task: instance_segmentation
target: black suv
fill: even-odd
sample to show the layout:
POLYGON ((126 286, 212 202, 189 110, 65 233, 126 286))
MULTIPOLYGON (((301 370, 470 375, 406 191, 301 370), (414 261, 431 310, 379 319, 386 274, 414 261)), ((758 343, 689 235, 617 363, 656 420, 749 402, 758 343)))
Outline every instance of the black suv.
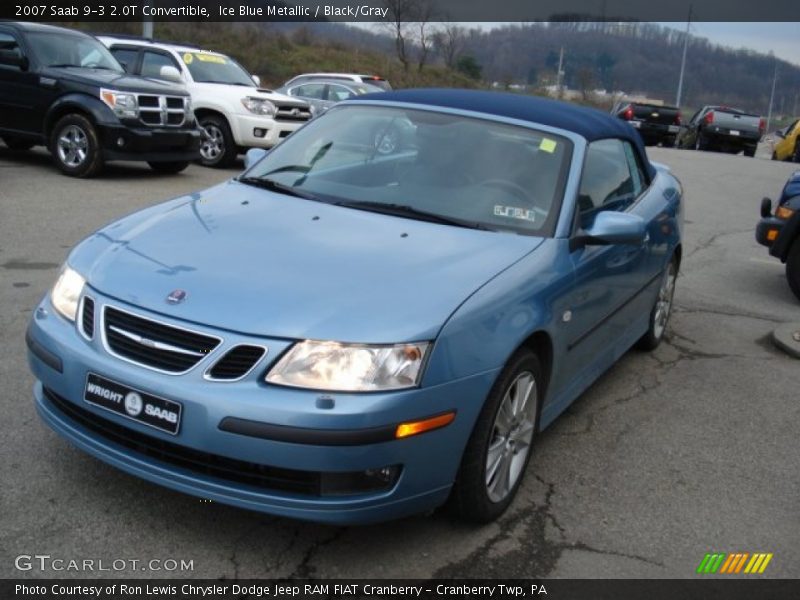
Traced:
POLYGON ((165 172, 179 172, 192 160, 198 159, 202 133, 195 122, 188 93, 176 85, 128 75, 103 44, 91 36, 72 30, 40 24, 0 21, 0 136, 11 150, 25 150, 37 145, 47 145, 63 174, 78 177, 89 177, 99 173, 105 161, 118 160, 147 161, 154 170, 165 172))

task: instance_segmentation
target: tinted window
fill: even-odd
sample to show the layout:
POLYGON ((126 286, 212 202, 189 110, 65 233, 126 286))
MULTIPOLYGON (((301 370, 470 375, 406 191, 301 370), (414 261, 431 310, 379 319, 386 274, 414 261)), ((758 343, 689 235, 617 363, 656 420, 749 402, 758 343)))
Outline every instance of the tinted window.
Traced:
POLYGON ((26 36, 26 41, 41 64, 46 67, 72 67, 95 68, 121 72, 122 68, 107 48, 100 42, 94 38, 88 36, 68 33, 38 32, 31 32, 26 36))
MULTIPOLYGON (((630 159, 636 160, 632 149, 628 144, 616 139, 607 139, 594 142, 588 146, 579 194, 579 207, 582 214, 592 215, 601 210, 625 210, 644 188, 645 182, 643 174, 638 168, 632 174, 630 166, 630 159)), ((583 226, 589 224, 584 221, 583 226)))
POLYGON ((111 51, 114 56, 127 72, 130 72, 135 67, 138 51, 133 49, 113 48, 111 51))
POLYGON ((18 56, 22 56, 21 50, 15 38, 9 34, 0 32, 0 50, 18 56))
POLYGON ((161 68, 167 66, 177 68, 177 67, 170 57, 160 53, 145 51, 143 57, 141 71, 141 75, 145 77, 160 78, 160 74, 161 68))

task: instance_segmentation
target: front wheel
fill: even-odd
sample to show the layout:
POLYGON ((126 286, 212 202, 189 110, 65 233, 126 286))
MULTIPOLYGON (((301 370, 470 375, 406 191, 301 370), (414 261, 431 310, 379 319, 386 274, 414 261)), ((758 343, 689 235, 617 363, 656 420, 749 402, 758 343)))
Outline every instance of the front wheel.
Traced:
POLYGON ((149 166, 156 172, 167 174, 176 174, 186 169, 189 165, 189 161, 169 161, 167 162, 148 162, 149 166))
POLYGON ((528 350, 520 350, 511 359, 501 373, 488 396, 462 457, 461 465, 450 498, 451 507, 460 518, 474 522, 486 523, 496 519, 508 508, 520 487, 531 453, 532 442, 537 428, 540 406, 544 392, 544 374, 538 357, 528 350))
POLYGON ((678 270, 677 258, 673 257, 663 276, 656 300, 651 311, 648 331, 637 341, 637 348, 647 351, 651 351, 658 347, 662 340, 672 311, 674 293, 678 270))
POLYGON ((792 155, 791 160, 796 163, 800 163, 800 141, 798 141, 795 146, 794 151, 792 155))
POLYGON ((786 275, 790 288, 797 298, 800 300, 800 238, 794 240, 794 242, 790 250, 786 263, 786 275))
POLYGON ((80 114, 69 114, 60 119, 55 125, 50 141, 50 149, 60 170, 66 175, 81 178, 88 178, 94 176, 102 169, 103 161, 98 137, 94 125, 87 118, 80 114))
POLYGON ((757 147, 755 146, 745 146, 743 150, 744 155, 748 157, 755 157, 757 147))
POLYGON ((200 163, 206 167, 221 168, 232 166, 238 154, 238 150, 229 126, 225 118, 210 114, 199 119, 199 126, 205 131, 206 137, 201 144, 200 153, 200 163))

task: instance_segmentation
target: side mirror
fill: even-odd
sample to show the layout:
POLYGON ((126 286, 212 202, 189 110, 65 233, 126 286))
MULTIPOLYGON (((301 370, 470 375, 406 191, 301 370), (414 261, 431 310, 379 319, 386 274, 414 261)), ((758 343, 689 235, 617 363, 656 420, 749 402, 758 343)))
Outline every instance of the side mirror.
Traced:
POLYGON ((629 244, 635 245, 644 243, 646 232, 646 225, 644 220, 639 216, 627 213, 612 211, 602 211, 597 214, 591 227, 581 232, 570 240, 570 249, 575 250, 582 246, 595 245, 629 244))
POLYGON ((27 57, 19 55, 17 52, 9 50, 0 50, 0 65, 14 66, 19 68, 24 71, 27 71, 29 64, 27 57))
POLYGON ((159 78, 163 80, 169 81, 175 83, 183 83, 181 75, 177 68, 170 66, 161 66, 159 73, 159 78))
POLYGON ((260 148, 251 148, 246 152, 244 160, 245 169, 249 169, 253 165, 263 158, 268 152, 266 149, 260 148))
POLYGON ((764 197, 761 202, 760 211, 761 217, 766 218, 770 217, 772 213, 772 202, 770 198, 764 197))
POLYGON ((261 82, 260 77, 256 75, 252 75, 251 77, 256 86, 259 87, 261 86, 261 82))

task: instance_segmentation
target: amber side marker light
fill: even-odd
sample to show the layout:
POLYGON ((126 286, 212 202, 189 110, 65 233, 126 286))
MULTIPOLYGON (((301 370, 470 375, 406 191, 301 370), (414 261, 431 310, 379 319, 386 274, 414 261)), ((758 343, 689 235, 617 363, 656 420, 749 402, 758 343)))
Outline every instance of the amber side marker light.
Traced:
POLYGON ((784 206, 779 206, 776 210, 775 217, 782 219, 789 219, 794 213, 794 211, 784 206))
POLYGON ((766 236, 768 241, 774 241, 777 239, 778 235, 778 230, 776 229, 771 229, 767 231, 767 236, 766 236))
POLYGON ((399 439, 408 437, 443 427, 451 423, 455 418, 455 411, 443 414, 417 421, 402 423, 397 426, 395 437, 399 439))

